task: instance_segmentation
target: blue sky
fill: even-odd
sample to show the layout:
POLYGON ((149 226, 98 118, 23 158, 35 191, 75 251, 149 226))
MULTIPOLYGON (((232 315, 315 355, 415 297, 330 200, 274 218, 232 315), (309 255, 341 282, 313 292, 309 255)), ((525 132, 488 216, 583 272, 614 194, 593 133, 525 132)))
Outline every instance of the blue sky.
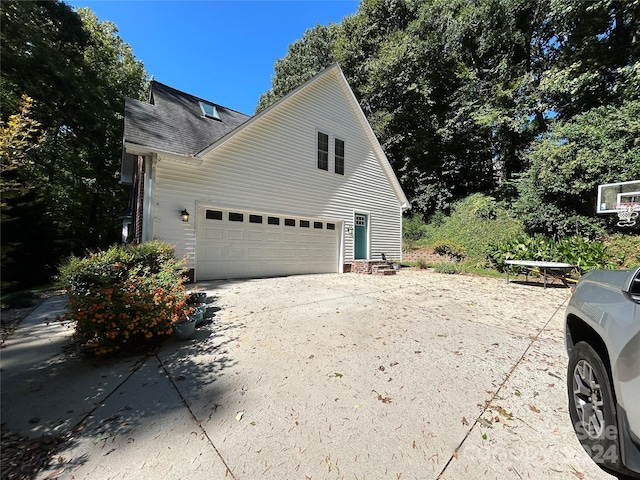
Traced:
POLYGON ((74 7, 89 7, 101 21, 112 21, 118 28, 120 37, 131 46, 136 59, 142 60, 148 73, 161 82, 183 91, 247 114, 253 114, 260 95, 270 88, 276 60, 286 55, 288 45, 301 38, 304 32, 318 24, 339 23, 345 16, 356 13, 359 2, 352 0, 266 0, 152 1, 105 0, 101 1, 72 0, 65 2, 74 7))

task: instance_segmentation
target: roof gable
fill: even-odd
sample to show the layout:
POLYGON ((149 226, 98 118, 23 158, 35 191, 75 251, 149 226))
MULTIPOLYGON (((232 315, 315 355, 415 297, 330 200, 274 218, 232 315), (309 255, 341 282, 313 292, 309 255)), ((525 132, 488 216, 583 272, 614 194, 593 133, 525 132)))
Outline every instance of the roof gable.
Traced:
POLYGON ((332 79, 338 84, 346 96, 350 106, 361 126, 380 164, 404 211, 410 208, 409 202, 377 138, 344 75, 338 64, 333 64, 310 79, 268 107, 213 143, 197 153, 196 157, 201 158, 207 155, 242 131, 249 131, 264 120, 273 112, 285 107, 296 95, 302 95, 312 85, 319 82, 324 78, 332 79))
POLYGON ((125 102, 125 113, 124 138, 125 142, 182 155, 194 156, 198 152, 220 139, 246 121, 251 117, 217 104, 180 91, 156 81, 151 81, 150 104, 127 98, 125 102), (200 101, 215 106, 219 119, 211 118, 204 115, 200 105, 200 101))

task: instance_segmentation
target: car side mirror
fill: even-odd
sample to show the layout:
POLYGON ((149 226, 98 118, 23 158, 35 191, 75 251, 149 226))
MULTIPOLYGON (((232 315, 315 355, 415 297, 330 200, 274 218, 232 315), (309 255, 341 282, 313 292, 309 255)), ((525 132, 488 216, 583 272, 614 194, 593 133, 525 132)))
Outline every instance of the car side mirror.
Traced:
POLYGON ((625 280, 622 287, 622 292, 625 297, 631 301, 640 304, 640 267, 636 267, 629 275, 625 280))

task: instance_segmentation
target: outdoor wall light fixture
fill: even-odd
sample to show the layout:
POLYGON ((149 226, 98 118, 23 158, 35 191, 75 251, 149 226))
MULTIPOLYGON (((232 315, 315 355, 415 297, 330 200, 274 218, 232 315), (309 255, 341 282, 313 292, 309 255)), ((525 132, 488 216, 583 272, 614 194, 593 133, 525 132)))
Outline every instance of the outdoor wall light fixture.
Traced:
POLYGON ((181 218, 183 222, 188 222, 189 220, 189 214, 187 210, 185 209, 183 209, 181 213, 181 218))
POLYGON ((347 226, 346 229, 346 233, 350 235, 353 234, 353 227, 351 226, 347 226))

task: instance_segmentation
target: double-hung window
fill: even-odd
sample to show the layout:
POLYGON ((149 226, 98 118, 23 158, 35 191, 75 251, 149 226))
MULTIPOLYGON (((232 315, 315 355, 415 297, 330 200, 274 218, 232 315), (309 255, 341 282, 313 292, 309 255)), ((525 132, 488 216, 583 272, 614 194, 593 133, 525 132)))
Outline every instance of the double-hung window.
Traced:
POLYGON ((334 147, 335 172, 337 174, 344 175, 344 141, 336 138, 335 140, 334 147))
POLYGON ((345 174, 345 144, 344 140, 331 136, 333 150, 330 151, 330 135, 319 131, 317 133, 317 168, 322 170, 329 171, 331 163, 332 169, 336 174, 343 175, 345 174))
POLYGON ((317 164, 318 168, 328 171, 329 149, 329 137, 326 133, 318 132, 317 139, 317 164))

